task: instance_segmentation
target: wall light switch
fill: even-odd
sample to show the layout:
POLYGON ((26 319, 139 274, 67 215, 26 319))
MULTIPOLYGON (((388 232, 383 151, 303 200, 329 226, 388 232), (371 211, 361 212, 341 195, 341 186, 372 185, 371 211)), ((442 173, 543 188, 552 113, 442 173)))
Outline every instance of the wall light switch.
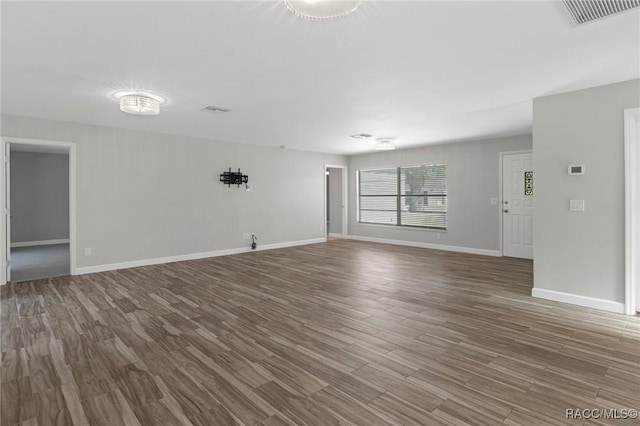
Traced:
POLYGON ((571 199, 570 202, 570 211, 581 211, 579 212, 585 211, 585 201, 582 199, 571 199))
POLYGON ((490 204, 493 205, 497 205, 498 203, 498 199, 496 198, 491 198, 490 200, 490 204))

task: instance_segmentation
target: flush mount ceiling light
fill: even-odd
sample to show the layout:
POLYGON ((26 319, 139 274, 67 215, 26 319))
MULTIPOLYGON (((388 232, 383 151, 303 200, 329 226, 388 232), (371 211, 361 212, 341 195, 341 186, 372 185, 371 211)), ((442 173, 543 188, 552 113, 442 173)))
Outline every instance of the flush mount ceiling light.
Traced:
POLYGON ((129 91, 123 91, 115 93, 114 97, 120 101, 120 110, 126 113, 141 115, 158 115, 160 112, 160 105, 166 101, 163 97, 156 94, 144 91, 134 90, 129 91))
POLYGON ((378 150, 394 150, 395 148, 395 139, 393 138, 380 138, 376 140, 375 149, 378 150))
POLYGON ((296 15, 307 19, 318 20, 337 18, 345 16, 355 11, 361 5, 361 0, 285 0, 285 4, 290 11, 296 15))

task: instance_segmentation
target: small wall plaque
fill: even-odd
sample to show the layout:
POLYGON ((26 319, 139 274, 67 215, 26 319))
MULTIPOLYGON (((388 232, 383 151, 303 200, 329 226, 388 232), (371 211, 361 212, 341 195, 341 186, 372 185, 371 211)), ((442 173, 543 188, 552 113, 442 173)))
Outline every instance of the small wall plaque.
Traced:
POLYGON ((524 195, 527 196, 532 196, 533 194, 533 172, 531 171, 525 171, 524 174, 524 195))

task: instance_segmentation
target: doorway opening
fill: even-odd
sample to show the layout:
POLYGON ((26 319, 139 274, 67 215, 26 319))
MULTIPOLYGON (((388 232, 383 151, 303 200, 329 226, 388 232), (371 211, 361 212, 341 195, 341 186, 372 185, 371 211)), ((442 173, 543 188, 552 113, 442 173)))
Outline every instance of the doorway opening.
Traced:
POLYGON ((346 170, 346 166, 341 166, 325 165, 325 212, 326 222, 325 234, 328 239, 335 238, 345 238, 347 235, 347 210, 346 206, 347 202, 346 170))
POLYGON ((529 259, 533 259, 533 199, 534 183, 532 151, 515 151, 511 152, 500 153, 500 248, 503 256, 529 259))
POLYGON ((634 315, 640 311, 640 268, 638 261, 640 254, 640 195, 640 147, 640 108, 624 110, 624 141, 625 175, 625 314, 634 315))
POLYGON ((2 283, 25 281, 75 274, 75 145, 68 143, 15 139, 4 139, 2 201, 4 212, 2 224, 3 230, 2 283))

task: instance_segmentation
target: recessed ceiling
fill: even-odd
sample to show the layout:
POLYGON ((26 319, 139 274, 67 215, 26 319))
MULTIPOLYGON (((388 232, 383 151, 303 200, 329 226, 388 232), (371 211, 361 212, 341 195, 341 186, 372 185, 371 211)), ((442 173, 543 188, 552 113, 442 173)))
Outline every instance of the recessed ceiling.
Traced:
POLYGON ((366 1, 350 16, 324 22, 303 20, 289 12, 282 1, 146 2, 2 2, 2 113, 208 138, 213 140, 345 154, 374 151, 374 140, 352 140, 351 134, 396 135, 398 148, 438 143, 529 133, 532 121, 531 103, 534 97, 632 79, 640 77, 640 14, 637 9, 580 27, 574 27, 562 2, 366 1), (141 88, 167 97, 159 117, 130 116, 119 111, 113 92, 141 88), (202 105, 223 105, 233 110, 230 114, 202 114, 202 105))

